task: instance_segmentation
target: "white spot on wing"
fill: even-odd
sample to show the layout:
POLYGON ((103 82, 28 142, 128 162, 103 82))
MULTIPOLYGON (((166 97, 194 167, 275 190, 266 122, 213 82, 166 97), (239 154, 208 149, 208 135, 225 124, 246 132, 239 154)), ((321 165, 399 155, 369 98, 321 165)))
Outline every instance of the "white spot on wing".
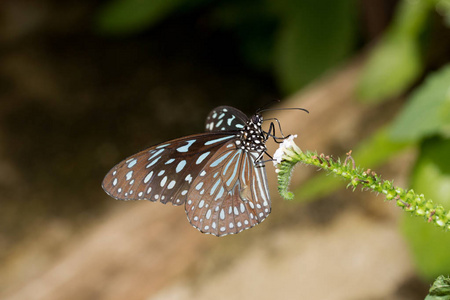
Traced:
POLYGON ((234 213, 235 215, 239 215, 239 212, 237 207, 234 207, 234 213))
POLYGON ((231 136, 227 136, 220 138, 216 139, 207 141, 204 145, 209 145, 213 144, 229 139, 234 137, 234 135, 229 135, 231 136))
POLYGON ((165 144, 157 146, 155 149, 158 149, 166 147, 171 144, 169 143, 167 144, 165 144))
POLYGON ((155 159, 150 163, 145 167, 148 168, 154 165, 158 162, 161 157, 162 156, 159 157, 155 159))
POLYGON ((174 180, 173 180, 168 184, 167 189, 172 189, 175 185, 176 181, 174 180))
POLYGON ((129 171, 126 175, 126 180, 130 180, 133 174, 133 171, 129 171))
POLYGON ((215 167, 217 166, 229 156, 232 152, 233 151, 230 151, 224 154, 220 157, 210 164, 210 167, 215 167))
POLYGON ((178 173, 183 169, 186 164, 186 162, 187 161, 184 160, 180 161, 177 165, 176 169, 176 173, 178 173))
POLYGON ((216 201, 223 196, 225 190, 223 186, 222 186, 219 192, 216 196, 214 200, 216 201))
POLYGON ((159 150, 154 153, 148 158, 149 162, 151 160, 160 154, 164 151, 164 149, 160 149, 162 150, 159 150))
POLYGON ((231 126, 232 121, 236 118, 235 117, 233 114, 231 117, 227 119, 227 122, 228 126, 231 126))
POLYGON ((187 143, 187 144, 176 149, 179 152, 188 152, 189 148, 196 140, 190 140, 185 142, 187 143))
POLYGON ((174 161, 176 160, 172 158, 168 160, 165 164, 167 165, 173 162, 174 161))
POLYGON ((153 174, 153 171, 151 171, 144 179, 144 183, 148 183, 151 178, 153 174))
POLYGON ((191 183, 193 178, 192 177, 189 173, 185 178, 185 182, 186 181, 189 183, 191 183))
POLYGON ((207 152, 206 152, 199 156, 196 162, 196 164, 200 164, 210 153, 209 151, 207 152))
POLYGON ((164 186, 167 180, 167 176, 166 176, 161 180, 160 185, 162 188, 164 186))
POLYGON ((133 159, 132 161, 128 163, 128 168, 132 168, 137 162, 137 159, 133 159))
POLYGON ((201 182, 197 184, 195 188, 196 190, 200 190, 203 185, 203 182, 201 182))

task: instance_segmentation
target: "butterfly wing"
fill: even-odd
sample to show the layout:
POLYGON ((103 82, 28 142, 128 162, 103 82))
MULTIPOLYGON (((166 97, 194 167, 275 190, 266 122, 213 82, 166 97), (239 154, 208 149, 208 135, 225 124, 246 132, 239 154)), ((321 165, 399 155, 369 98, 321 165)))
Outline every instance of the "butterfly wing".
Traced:
POLYGON ((108 172, 103 181, 102 186, 106 193, 119 200, 137 200, 146 199, 152 201, 171 202, 175 205, 182 205, 185 201, 192 182, 197 177, 208 161, 225 144, 235 139, 235 134, 217 133, 212 132, 194 135, 173 140, 151 147, 132 156, 119 163, 108 172))
POLYGON ((269 193, 265 168, 263 164, 254 162, 259 155, 255 152, 249 152, 235 148, 234 142, 230 141, 223 145, 209 160, 191 186, 185 207, 188 218, 191 224, 202 232, 219 236, 238 233, 243 230, 248 229, 262 222, 271 213, 271 202, 269 193))
POLYGON ((240 130, 245 127, 248 117, 244 113, 237 109, 229 106, 219 106, 211 111, 208 116, 206 120, 206 131, 214 132, 219 131, 233 131, 240 130))

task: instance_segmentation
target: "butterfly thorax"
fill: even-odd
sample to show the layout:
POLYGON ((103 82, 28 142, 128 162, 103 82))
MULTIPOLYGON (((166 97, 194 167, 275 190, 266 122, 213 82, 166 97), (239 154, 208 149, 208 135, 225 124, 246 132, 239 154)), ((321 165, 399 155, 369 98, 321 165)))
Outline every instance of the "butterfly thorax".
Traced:
POLYGON ((240 132, 237 137, 239 138, 235 142, 237 147, 247 152, 256 152, 260 154, 264 153, 267 149, 265 146, 266 139, 263 133, 262 126, 263 121, 262 116, 256 114, 249 120, 247 122, 244 128, 240 132))

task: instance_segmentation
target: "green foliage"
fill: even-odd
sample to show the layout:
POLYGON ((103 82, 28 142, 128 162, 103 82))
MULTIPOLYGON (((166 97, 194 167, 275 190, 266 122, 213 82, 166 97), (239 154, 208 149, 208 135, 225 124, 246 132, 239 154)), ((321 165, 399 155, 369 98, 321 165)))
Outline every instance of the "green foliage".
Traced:
POLYGON ((100 12, 97 18, 97 30, 102 33, 113 35, 121 35, 139 32, 155 24, 168 16, 176 10, 197 5, 210 0, 125 0, 112 0, 106 4, 100 12))
MULTIPOLYGON (((274 159, 277 163, 278 181, 278 190, 281 196, 286 199, 292 199, 294 195, 288 191, 289 178, 293 167, 296 163, 301 163, 315 166, 344 179, 348 182, 348 187, 352 187, 354 191, 359 185, 362 189, 374 191, 385 196, 386 200, 394 200, 399 207, 415 216, 421 217, 429 223, 432 223, 441 229, 450 230, 450 211, 442 205, 438 204, 427 198, 422 194, 418 194, 413 190, 405 190, 399 187, 394 186, 393 181, 382 180, 380 176, 371 170, 365 170, 357 166, 353 158, 348 153, 346 159, 342 162, 339 158, 337 160, 323 154, 319 155, 313 152, 304 152, 290 139, 286 139, 274 155, 274 159)), ((444 247, 445 251, 450 248, 444 247)))
POLYGON ((413 83, 421 73, 423 68, 422 64, 417 40, 407 37, 388 37, 381 41, 375 48, 366 65, 357 89, 358 96, 363 100, 370 102, 377 102, 400 94, 413 83))
MULTIPOLYGON (((412 252, 417 267, 421 275, 426 279, 430 280, 441 274, 450 274, 450 257, 449 253, 450 245, 450 234, 439 229, 429 226, 420 220, 414 218, 404 217, 402 227, 412 252)), ((450 206, 450 141, 439 138, 434 138, 425 141, 422 146, 420 155, 413 174, 411 186, 417 191, 431 197, 449 210, 450 206)))
MULTIPOLYGON (((388 160, 393 156, 411 146, 410 143, 399 142, 391 139, 389 136, 389 131, 387 128, 383 128, 359 144, 353 152, 353 156, 360 166, 368 168, 368 167, 375 168, 386 162, 388 160)), ((303 201, 328 195, 345 185, 345 182, 339 178, 332 176, 328 176, 325 174, 318 174, 310 179, 295 191, 298 200, 303 201)))
POLYGON ((429 293, 425 299, 426 300, 450 300, 450 277, 447 277, 440 275, 434 282, 432 286, 429 291, 429 293))
POLYGON ((446 25, 449 27, 450 27, 450 0, 435 0, 437 1, 436 8, 439 13, 444 16, 446 25))
POLYGON ((415 38, 422 32, 427 18, 430 13, 436 4, 436 0, 402 0, 399 4, 395 17, 391 25, 390 31, 393 35, 398 36, 411 37, 415 38))
POLYGON ((370 102, 378 102, 390 97, 397 96, 403 92, 419 77, 423 70, 423 66, 419 44, 419 34, 423 31, 426 19, 433 7, 434 0, 403 0, 399 6, 395 18, 384 37, 375 48, 370 57, 363 73, 357 89, 358 96, 363 100, 370 102))
POLYGON ((391 134, 393 139, 405 141, 416 141, 432 135, 440 134, 444 136, 450 136, 450 63, 433 74, 429 75, 424 83, 414 91, 407 104, 394 123, 391 134))
POLYGON ((306 1, 292 1, 280 12, 284 17, 275 44, 275 69, 282 89, 288 93, 294 92, 342 61, 347 57, 353 48, 355 37, 355 8, 354 1, 350 0, 336 1, 332 0, 320 1, 308 0, 306 1))

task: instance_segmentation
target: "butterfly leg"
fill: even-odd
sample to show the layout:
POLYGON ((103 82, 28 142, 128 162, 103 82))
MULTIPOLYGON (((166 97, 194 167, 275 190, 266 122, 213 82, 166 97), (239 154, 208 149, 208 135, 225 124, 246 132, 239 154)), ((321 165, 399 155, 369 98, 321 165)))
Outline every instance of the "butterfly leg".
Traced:
POLYGON ((263 153, 261 153, 260 157, 258 157, 255 161, 255 167, 259 168, 260 167, 264 167, 266 162, 270 162, 273 161, 273 157, 266 151, 263 153), (271 159, 261 161, 260 159, 261 159, 264 154, 265 154, 271 159))
POLYGON ((285 137, 282 131, 280 122, 279 121, 277 118, 276 118, 265 119, 267 120, 275 120, 278 124, 279 129, 281 134, 281 137, 277 137, 276 134, 276 132, 274 122, 271 122, 269 128, 268 132, 264 132, 265 134, 265 138, 266 140, 272 137, 277 144, 282 143, 283 140, 289 137, 291 135, 289 135, 285 137), (281 141, 279 141, 280 139, 281 141))

